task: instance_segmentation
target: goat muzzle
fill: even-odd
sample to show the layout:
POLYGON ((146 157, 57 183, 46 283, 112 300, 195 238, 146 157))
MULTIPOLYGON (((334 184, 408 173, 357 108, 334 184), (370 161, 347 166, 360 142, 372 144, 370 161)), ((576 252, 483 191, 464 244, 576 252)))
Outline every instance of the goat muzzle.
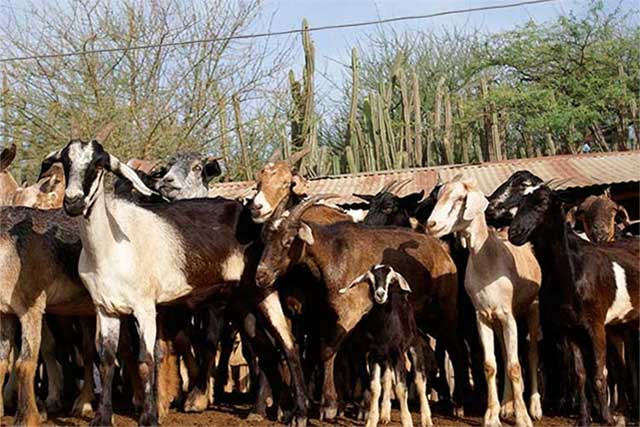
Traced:
POLYGON ((82 214, 85 208, 84 197, 80 196, 69 197, 65 196, 63 203, 63 206, 66 213, 71 216, 78 216, 82 214))
POLYGON ((266 288, 271 286, 275 281, 275 276, 272 271, 263 264, 259 264, 257 268, 256 275, 256 285, 260 288, 266 288))

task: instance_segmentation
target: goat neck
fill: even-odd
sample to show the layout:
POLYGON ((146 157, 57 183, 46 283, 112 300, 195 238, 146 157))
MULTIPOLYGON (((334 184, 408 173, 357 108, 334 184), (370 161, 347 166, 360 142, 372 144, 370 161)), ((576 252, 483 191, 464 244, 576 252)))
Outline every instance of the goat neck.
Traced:
MULTIPOLYGON (((111 200, 106 195, 103 182, 100 182, 100 187, 95 196, 95 201, 86 216, 81 217, 80 236, 82 241, 84 252, 94 263, 104 260, 109 259, 110 251, 118 246, 126 237, 110 211, 110 204, 111 200)), ((103 181, 103 177, 99 179, 103 181)))
POLYGON ((484 214, 479 214, 469 224, 467 227, 460 232, 462 236, 466 240, 468 248, 471 254, 476 255, 481 251, 483 247, 490 237, 489 231, 484 214))
POLYGON ((19 187, 17 183, 13 177, 9 172, 4 171, 0 173, 0 206, 12 204, 14 195, 19 187))

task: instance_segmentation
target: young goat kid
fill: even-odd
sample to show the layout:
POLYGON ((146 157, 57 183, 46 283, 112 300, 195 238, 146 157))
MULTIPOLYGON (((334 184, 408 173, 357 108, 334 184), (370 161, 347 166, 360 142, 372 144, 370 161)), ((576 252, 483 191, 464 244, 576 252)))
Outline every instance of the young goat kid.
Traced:
POLYGON ((426 382, 427 374, 425 357, 423 353, 412 305, 408 298, 411 289, 405 278, 388 265, 375 265, 368 271, 354 280, 348 287, 341 289, 339 293, 344 293, 359 283, 366 282, 370 285, 374 305, 370 312, 362 319, 361 324, 367 339, 367 348, 363 349, 368 355, 372 394, 366 427, 377 427, 380 417, 379 402, 381 395, 381 373, 388 369, 392 369, 395 377, 395 392, 400 405, 402 427, 413 426, 408 404, 408 393, 406 381, 405 354, 409 357, 415 377, 415 382, 420 401, 421 419, 421 427, 433 425, 426 392, 426 382))
POLYGON ((534 419, 541 419, 542 413, 537 381, 539 316, 537 298, 541 280, 541 271, 530 246, 517 247, 502 239, 487 226, 484 214, 488 201, 477 188, 474 180, 455 179, 440 189, 437 203, 427 223, 427 229, 432 235, 440 237, 458 231, 466 240, 470 254, 465 277, 465 288, 476 310, 477 324, 485 356, 485 372, 488 388, 488 401, 484 421, 485 426, 500 426, 499 414, 506 418, 515 412, 516 426, 532 426, 523 398, 524 385, 518 355, 518 342, 516 316, 526 316, 529 330, 529 356, 531 383, 531 398, 530 411, 534 419), (494 329, 501 326, 502 334, 498 338, 503 348, 506 374, 502 410, 498 398, 496 379, 497 366, 494 351, 494 329))

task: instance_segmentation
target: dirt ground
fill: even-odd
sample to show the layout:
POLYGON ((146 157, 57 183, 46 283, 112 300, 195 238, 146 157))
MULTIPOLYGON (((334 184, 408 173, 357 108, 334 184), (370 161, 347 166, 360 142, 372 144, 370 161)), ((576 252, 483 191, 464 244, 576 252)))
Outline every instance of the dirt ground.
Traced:
MULTIPOLYGON (((283 426, 275 421, 247 419, 249 405, 236 405, 234 406, 215 406, 200 414, 189 414, 176 411, 172 411, 164 422, 162 426, 232 426, 247 427, 270 426, 283 426)), ((460 419, 441 416, 434 407, 433 423, 437 426, 482 426, 482 417, 467 417, 460 419)), ((90 420, 86 419, 69 417, 52 417, 42 425, 49 426, 86 426, 90 420)), ((317 419, 310 419, 309 426, 336 426, 343 427, 355 425, 364 426, 364 421, 357 421, 351 418, 338 417, 333 423, 322 423, 317 419)), ((569 418, 551 417, 546 417, 539 421, 534 423, 535 426, 569 426, 574 424, 575 420, 569 418)), ((115 426, 137 426, 137 417, 117 410, 114 418, 115 426)), ((392 413, 392 421, 390 426, 400 426, 400 412, 395 408, 392 413)), ((1 426, 12 426, 12 417, 3 417, 0 421, 1 426)), ((412 411, 414 425, 419 426, 420 422, 419 413, 414 410, 412 411)), ((512 424, 504 421, 503 425, 507 426, 512 424)))

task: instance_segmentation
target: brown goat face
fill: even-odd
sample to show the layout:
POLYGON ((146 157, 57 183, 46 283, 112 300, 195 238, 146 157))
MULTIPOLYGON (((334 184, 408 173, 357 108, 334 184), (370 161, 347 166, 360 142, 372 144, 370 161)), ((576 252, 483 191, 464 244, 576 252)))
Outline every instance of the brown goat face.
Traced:
POLYGON ((275 163, 268 163, 260 172, 257 179, 257 192, 250 206, 253 221, 257 223, 264 223, 271 218, 277 207, 287 199, 291 192, 298 194, 303 194, 304 179, 293 173, 290 165, 284 161, 280 161, 275 163))
POLYGON ((308 225, 303 222, 299 222, 296 224, 291 224, 282 218, 274 221, 264 227, 262 238, 265 245, 256 273, 256 283, 258 287, 265 288, 271 286, 281 276, 289 271, 291 267, 295 265, 301 261, 304 255, 305 245, 314 243, 312 231, 308 225))
POLYGON ((520 246, 531 240, 531 236, 534 231, 548 220, 548 216, 553 200, 553 191, 546 186, 543 185, 531 194, 523 198, 517 211, 511 223, 508 233, 510 242, 516 245, 520 246))
POLYGON ((575 215, 577 219, 581 221, 584 229, 589 239, 594 242, 600 242, 613 241, 617 222, 623 224, 628 222, 628 215, 625 209, 617 204, 606 195, 590 196, 578 207, 575 215))

